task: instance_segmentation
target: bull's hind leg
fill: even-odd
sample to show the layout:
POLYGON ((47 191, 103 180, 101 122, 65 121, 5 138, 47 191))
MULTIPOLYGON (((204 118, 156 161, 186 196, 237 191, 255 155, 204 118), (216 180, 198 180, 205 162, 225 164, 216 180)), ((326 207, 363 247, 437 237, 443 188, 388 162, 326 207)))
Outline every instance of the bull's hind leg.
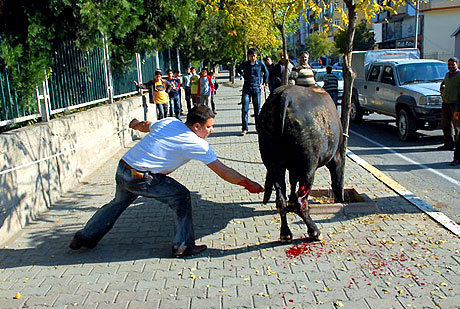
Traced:
POLYGON ((292 233, 289 228, 286 215, 287 213, 287 203, 285 198, 285 194, 286 190, 284 183, 283 182, 284 187, 283 187, 279 184, 276 181, 274 185, 275 186, 276 198, 276 206, 281 218, 280 239, 281 243, 287 243, 292 241, 292 233))
POLYGON ((295 208, 295 213, 303 220, 307 227, 307 232, 310 238, 314 240, 321 240, 321 233, 315 223, 311 218, 309 212, 308 198, 314 178, 314 169, 310 169, 313 171, 307 174, 306 180, 299 180, 299 189, 297 192, 297 199, 298 207, 295 208))
POLYGON ((340 203, 344 202, 344 168, 343 159, 341 155, 339 149, 334 157, 326 166, 330 172, 331 178, 332 191, 333 191, 335 197, 335 201, 340 203))

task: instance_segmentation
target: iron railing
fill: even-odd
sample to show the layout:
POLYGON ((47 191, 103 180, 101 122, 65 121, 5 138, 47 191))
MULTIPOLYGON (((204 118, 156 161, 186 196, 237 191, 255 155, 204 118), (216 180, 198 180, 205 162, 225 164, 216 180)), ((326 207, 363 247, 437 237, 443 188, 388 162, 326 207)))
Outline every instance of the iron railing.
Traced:
POLYGON ((175 49, 146 53, 142 55, 136 54, 132 59, 131 65, 126 70, 116 70, 110 66, 110 60, 108 48, 95 48, 90 51, 83 51, 79 49, 71 42, 65 42, 54 52, 51 73, 36 90, 35 94, 29 98, 24 98, 15 89, 14 85, 10 82, 8 72, 3 60, 0 59, 0 127, 33 119, 40 119, 44 121, 49 121, 51 115, 62 112, 106 101, 111 103, 114 99, 136 94, 137 90, 133 81, 145 82, 151 80, 156 69, 160 68, 164 74, 168 68, 180 70, 180 59, 175 49))

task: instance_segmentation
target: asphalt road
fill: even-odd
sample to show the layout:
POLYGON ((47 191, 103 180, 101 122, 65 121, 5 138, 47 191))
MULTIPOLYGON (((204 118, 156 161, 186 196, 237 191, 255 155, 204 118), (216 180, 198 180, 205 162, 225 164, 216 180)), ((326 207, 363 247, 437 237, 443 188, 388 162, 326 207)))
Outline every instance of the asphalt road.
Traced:
POLYGON ((409 142, 403 142, 399 140, 394 118, 372 114, 364 117, 363 124, 350 124, 350 136, 348 148, 356 154, 401 184, 413 193, 441 211, 456 222, 460 223, 460 166, 453 167, 449 165, 453 157, 453 151, 440 151, 436 149, 443 141, 441 130, 429 131, 418 131, 417 138, 409 142))

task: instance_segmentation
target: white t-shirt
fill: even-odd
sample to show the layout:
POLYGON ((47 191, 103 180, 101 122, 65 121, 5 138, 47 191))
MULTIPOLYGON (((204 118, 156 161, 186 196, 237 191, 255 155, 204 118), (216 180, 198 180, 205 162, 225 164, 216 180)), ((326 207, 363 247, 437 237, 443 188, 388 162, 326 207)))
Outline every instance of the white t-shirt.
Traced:
POLYGON ((150 133, 147 135, 125 154, 122 159, 133 168, 139 171, 148 171, 155 173, 167 174, 175 170, 192 159, 199 160, 206 164, 213 162, 218 158, 207 141, 198 136, 181 121, 172 117, 168 117, 150 124, 150 133))

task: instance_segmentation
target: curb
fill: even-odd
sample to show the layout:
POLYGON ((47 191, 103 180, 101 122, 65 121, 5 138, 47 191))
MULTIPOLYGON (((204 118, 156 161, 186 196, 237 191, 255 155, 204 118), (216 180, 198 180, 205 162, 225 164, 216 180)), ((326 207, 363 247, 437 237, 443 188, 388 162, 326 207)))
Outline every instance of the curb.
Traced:
POLYGON ((346 156, 369 172, 375 177, 382 182, 388 187, 409 202, 418 208, 433 219, 451 232, 458 237, 460 237, 460 226, 440 211, 417 196, 413 193, 385 174, 348 149, 347 148, 346 156))

